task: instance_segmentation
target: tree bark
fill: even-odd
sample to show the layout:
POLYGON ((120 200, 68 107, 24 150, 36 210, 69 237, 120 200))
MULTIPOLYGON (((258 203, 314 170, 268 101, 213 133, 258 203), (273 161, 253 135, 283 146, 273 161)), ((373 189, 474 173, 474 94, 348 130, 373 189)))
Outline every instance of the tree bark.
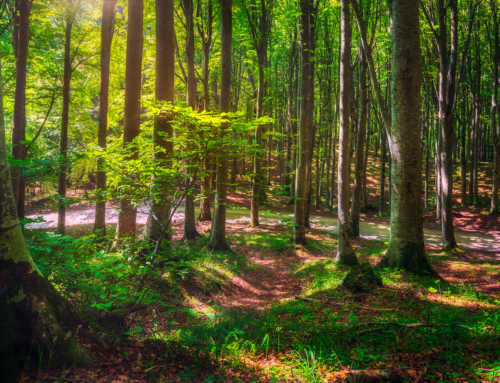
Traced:
MULTIPOLYGON (((14 101, 14 109, 11 154, 15 160, 24 160, 25 147, 22 143, 26 138, 25 134, 26 114, 26 95, 27 65, 29 38, 30 12, 32 2, 29 0, 19 0, 15 8, 13 45, 16 58, 16 81, 14 101)), ((18 215, 20 219, 24 218, 24 195, 25 183, 22 174, 22 169, 13 169, 12 176, 12 186, 18 215)))
POLYGON ((359 93, 359 109, 358 130, 356 140, 355 165, 355 184, 353 194, 353 199, 351 207, 350 224, 350 235, 353 239, 359 237, 359 223, 361 204, 361 200, 363 185, 364 152, 364 148, 366 132, 366 127, 368 111, 368 100, 366 76, 367 74, 367 65, 366 56, 363 49, 361 47, 360 62, 359 93))
POLYGON ((60 166, 58 177, 58 193, 59 197, 58 206, 58 217, 57 232, 63 236, 65 233, 65 219, 66 207, 65 203, 66 191, 66 184, 68 168, 68 133, 69 117, 70 95, 70 84, 72 75, 71 48, 71 36, 73 23, 75 15, 75 11, 73 8, 73 0, 67 0, 67 8, 65 35, 64 72, 63 70, 63 102, 61 120, 61 127, 60 150, 59 156, 60 166))
POLYGON ((499 93, 499 86, 500 78, 499 74, 500 58, 499 25, 500 21, 498 15, 498 11, 494 2, 490 2, 493 18, 493 62, 492 80, 493 84, 492 106, 491 113, 491 125, 494 150, 494 168, 492 184, 492 194, 490 212, 492 214, 497 214, 500 212, 498 198, 500 183, 500 116, 499 93))
MULTIPOLYGON (((217 191, 214 211, 214 215, 209 246, 212 250, 219 251, 226 251, 230 250, 226 240, 226 227, 227 193, 228 171, 228 150, 224 146, 219 149, 217 157, 217 191)), ((220 109, 221 113, 229 113, 231 105, 231 58, 232 36, 232 0, 220 0, 221 34, 221 78, 220 109)), ((222 139, 227 134, 228 122, 225 122, 220 129, 220 134, 222 139)))
POLYGON ((417 273, 425 271, 435 273, 425 255, 422 212, 422 187, 421 183, 422 167, 422 159, 420 116, 420 92, 422 77, 419 18, 419 0, 392 0, 392 73, 391 92, 392 100, 391 104, 392 114, 390 141, 392 165, 392 183, 394 191, 391 195, 391 236, 390 245, 385 255, 379 263, 379 267, 396 267, 417 273))
POLYGON ((301 13, 299 19, 300 25, 299 29, 300 45, 301 61, 300 114, 300 119, 298 136, 298 162, 296 180, 296 191, 294 209, 294 216, 295 220, 294 231, 294 242, 297 244, 307 244, 305 233, 305 211, 307 200, 307 164, 309 156, 310 144, 310 137, 308 123, 308 106, 309 84, 309 45, 308 10, 308 0, 300 0, 299 5, 301 13))
MULTIPOLYGON (((210 53, 212 42, 213 4, 212 0, 208 0, 207 15, 207 27, 206 31, 199 30, 202 39, 203 53, 203 84, 204 94, 203 98, 204 102, 204 111, 210 111, 209 78, 209 71, 210 53)), ((204 161, 204 170, 205 174, 201 177, 201 185, 200 212, 198 219, 200 221, 212 221, 210 202, 210 185, 210 178, 212 167, 213 157, 212 153, 206 153, 204 161)))
MULTIPOLYGON (((156 74, 155 95, 156 101, 174 102, 175 37, 174 22, 174 0, 155 0, 156 18, 156 55, 155 68, 156 74)), ((151 206, 151 214, 148 218, 146 226, 146 235, 153 243, 163 239, 171 241, 173 235, 169 232, 171 224, 167 227, 171 212, 171 204, 168 189, 169 185, 165 180, 156 182, 153 178, 152 191, 159 192, 151 206)), ((172 162, 169 158, 173 152, 173 128, 171 124, 171 116, 163 112, 154 118, 154 124, 153 139, 155 166, 169 168, 172 162)))
POLYGON ((359 262, 353 250, 349 236, 349 198, 350 176, 349 146, 350 118, 351 78, 350 74, 351 66, 351 40, 352 32, 350 24, 350 11, 349 0, 341 0, 341 31, 340 70, 339 131, 338 183, 338 251, 335 261, 342 265, 353 266, 358 264, 359 262))
MULTIPOLYGON (((115 20, 115 10, 116 0, 104 0, 102 8, 101 39, 101 84, 99 100, 98 146, 105 152, 107 144, 107 120, 108 116, 109 94, 110 63, 111 51, 111 46, 113 37, 115 20)), ((98 159, 96 177, 96 191, 97 199, 95 210, 94 232, 99 231, 99 235, 106 236, 106 231, 105 221, 106 203, 105 193, 106 191, 106 173, 103 168, 104 164, 102 159, 98 159)))
MULTIPOLYGON (((141 91, 143 44, 143 0, 129 0, 127 42, 125 84, 124 130, 123 139, 123 146, 127 148, 140 133, 141 95, 141 91)), ((127 196, 123 195, 120 202, 120 212, 118 218, 118 225, 117 229, 119 238, 136 235, 136 222, 137 210, 127 196)), ((136 160, 138 157, 138 151, 134 148, 130 154, 129 160, 136 160)))

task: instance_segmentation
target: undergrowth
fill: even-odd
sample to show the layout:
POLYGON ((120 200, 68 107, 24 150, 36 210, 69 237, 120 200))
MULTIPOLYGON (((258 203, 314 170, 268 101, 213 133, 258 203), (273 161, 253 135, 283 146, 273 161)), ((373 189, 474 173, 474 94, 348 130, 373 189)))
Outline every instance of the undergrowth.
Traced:
MULTIPOLYGON (((281 257, 284 263, 295 258, 298 250, 289 241, 290 232, 270 231, 249 235, 242 233, 231 237, 232 253, 214 253, 203 250, 208 238, 191 243, 176 243, 156 254, 146 253, 147 241, 117 242, 113 239, 90 235, 74 238, 43 231, 25 231, 31 254, 43 274, 88 317, 96 321, 111 315, 120 315, 123 319, 115 342, 142 341, 149 339, 182 345, 197 356, 192 363, 199 363, 199 358, 211 358, 227 371, 241 371, 241 379, 250 381, 264 377, 269 381, 298 380, 308 382, 324 382, 332 372, 348 369, 389 368, 404 373, 412 369, 429 381, 452 382, 479 379, 498 380, 500 376, 500 349, 499 342, 500 322, 499 301, 479 293, 471 285, 448 283, 391 269, 379 270, 385 287, 367 293, 355 295, 343 289, 341 283, 348 270, 335 264, 332 256, 335 251, 336 239, 323 233, 310 239, 309 251, 317 255, 311 262, 287 262, 290 277, 301 280, 304 288, 300 298, 288 297, 260 310, 245 311, 224 306, 217 301, 218 295, 231 290, 233 278, 263 269, 237 248, 243 246, 259 253, 261 257, 281 257)), ((366 241, 356 249, 360 258, 375 263, 383 254, 388 245, 378 241, 366 241)), ((193 379, 193 366, 186 366, 178 372, 188 380, 193 379)), ((435 262, 440 261, 430 253, 429 258, 435 262)), ((157 379, 149 372, 150 381, 157 379)), ((210 375, 213 380, 222 379, 210 375)))

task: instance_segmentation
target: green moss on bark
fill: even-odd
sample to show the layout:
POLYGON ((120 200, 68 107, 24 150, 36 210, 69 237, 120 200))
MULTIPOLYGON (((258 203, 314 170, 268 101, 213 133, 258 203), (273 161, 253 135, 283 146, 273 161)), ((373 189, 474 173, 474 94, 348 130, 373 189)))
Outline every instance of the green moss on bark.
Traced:
POLYGON ((379 287, 383 286, 382 279, 368 262, 362 262, 362 263, 352 268, 343 280, 342 285, 347 289, 355 293, 361 293, 371 291, 375 287, 379 287))

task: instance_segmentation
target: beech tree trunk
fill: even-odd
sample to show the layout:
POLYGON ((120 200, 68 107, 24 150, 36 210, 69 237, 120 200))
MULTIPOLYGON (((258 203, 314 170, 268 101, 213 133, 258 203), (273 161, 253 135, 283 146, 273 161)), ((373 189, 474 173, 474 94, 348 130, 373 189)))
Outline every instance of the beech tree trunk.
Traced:
POLYGON ((307 244, 305 233, 305 210, 307 202, 307 164, 309 156, 310 144, 310 137, 308 123, 308 102, 307 95, 309 95, 309 37, 308 18, 308 0, 300 0, 299 5, 301 13, 299 19, 300 25, 299 29, 301 61, 300 112, 300 118, 298 136, 298 160, 296 180, 294 211, 294 217, 295 221, 294 230, 294 242, 297 244, 307 244))
MULTIPOLYGON (((155 0, 156 16, 156 54, 155 69, 156 73, 155 94, 156 100, 174 103, 175 36, 174 23, 174 0, 155 0)), ((173 235, 169 232, 171 224, 167 227, 171 212, 171 206, 168 188, 168 182, 153 180, 152 189, 158 191, 160 197, 153 202, 151 212, 153 216, 149 216, 146 225, 146 236, 154 242, 164 239, 171 241, 173 235)), ((171 167, 171 161, 169 157, 173 152, 173 128, 171 124, 171 116, 163 112, 162 114, 155 116, 153 138, 155 165, 167 168, 171 167)))
POLYGON ((359 107, 358 130, 356 140, 355 165, 355 184, 353 194, 353 199, 351 208, 350 223, 350 235, 353 239, 359 237, 359 223, 363 185, 364 149, 368 111, 368 97, 366 76, 367 74, 367 63, 365 54, 363 49, 361 47, 360 62, 359 93, 359 107))
MULTIPOLYGON (((196 91, 195 78, 195 64, 194 21, 194 9, 193 0, 182 0, 184 14, 186 19, 186 24, 187 40, 186 45, 187 67, 187 106, 193 108, 191 109, 196 110, 196 100, 195 95, 196 91)), ((188 240, 196 238, 200 235, 197 231, 196 227, 195 206, 194 202, 195 198, 192 190, 187 193, 185 200, 184 238, 184 239, 188 240)), ((186 162, 186 171, 189 176, 186 180, 186 187, 192 183, 190 179, 194 177, 192 165, 193 159, 187 157, 186 162)), ((191 127, 188 128, 192 131, 191 127)))
POLYGON ((421 183, 422 171, 422 156, 420 114, 420 91, 422 79, 419 16, 419 0, 392 0, 392 75, 391 90, 392 100, 391 104, 392 118, 390 141, 392 165, 392 186, 394 191, 391 195, 391 233, 390 246, 378 266, 383 267, 395 267, 418 273, 425 271, 435 273, 425 255, 422 212, 422 187, 421 183))
MULTIPOLYGON (((227 199, 228 167, 228 151, 226 147, 220 147, 217 157, 217 189, 214 212, 214 218, 211 233, 209 246, 212 250, 221 251, 226 251, 230 250, 226 240, 226 221, 227 199)), ((220 113, 229 113, 231 106, 231 58, 232 36, 232 0, 220 0, 221 30, 221 80, 220 103, 220 113)), ((228 123, 224 123, 220 129, 220 135, 222 139, 227 133, 228 123)))
MULTIPOLYGON (((14 52, 16 56, 16 81, 14 101, 14 108, 11 155, 17 160, 24 160, 25 147, 22 143, 26 138, 25 133, 26 111, 26 92, 27 70, 27 64, 29 40, 29 31, 31 0, 19 0, 14 9, 14 25, 13 42, 14 52)), ((12 176, 12 186, 18 215, 20 219, 24 218, 24 195, 25 183, 20 169, 13 169, 12 176)))
MULTIPOLYGON (((125 85, 124 129, 123 140, 124 147, 127 147, 140 133, 142 61, 143 51, 143 0, 128 0, 128 20, 127 41, 126 62, 125 85)), ((117 229, 119 238, 129 235, 136 236, 136 222, 137 210, 125 194, 121 199, 120 204, 120 212, 118 218, 118 225, 117 229)), ((131 153, 129 158, 134 160, 138 158, 138 152, 135 150, 131 153)))
POLYGON ((492 51, 493 51, 493 67, 492 76, 493 88, 491 116, 491 125, 494 149, 494 170, 492 184, 492 194, 490 210, 491 214, 499 214, 499 207, 498 198, 500 183, 500 116, 499 93, 499 86, 500 79, 499 72, 500 58, 499 25, 500 21, 498 16, 498 12, 494 2, 490 3, 494 20, 493 21, 493 34, 494 38, 492 43, 494 44, 492 51))
MULTIPOLYGON (((98 145, 102 150, 106 150, 107 142, 107 123, 109 99, 109 87, 110 67, 111 47, 114 30, 116 0, 103 0, 102 14, 101 35, 101 84, 99 100, 99 115, 98 138, 98 145)), ((95 212, 94 232, 99 231, 99 235, 106 236, 106 231, 105 221, 106 203, 105 193, 106 191, 106 173, 103 168, 104 164, 102 159, 98 159, 96 177, 96 193, 98 199, 96 203, 95 212)))
MULTIPOLYGON (((49 281, 42 275, 28 252, 16 212, 16 204, 13 193, 6 146, 2 87, 0 87, 0 242, 2 246, 0 253, 0 278, 2 289, 0 289, 0 311, 2 319, 0 325, 0 382, 9 382, 18 381, 20 372, 31 352, 35 354, 33 359, 38 360, 38 356, 44 356, 44 362, 51 355, 50 367, 70 366, 76 361, 76 367, 93 364, 97 359, 91 353, 77 343, 74 336, 79 325, 83 323, 78 313, 68 300, 64 299, 49 281), (39 347, 31 347, 34 341, 39 347)), ((1 83, 1 65, 0 61, 0 85, 1 83)))
POLYGON ((72 75, 71 42, 71 37, 73 22, 75 14, 73 8, 73 0, 67 0, 68 9, 66 18, 65 39, 64 69, 63 76, 63 102, 61 120, 60 154, 59 159, 61 161, 58 178, 58 194, 60 197, 58 205, 58 217, 57 232, 63 236, 65 233, 65 217, 66 207, 65 203, 68 166, 67 160, 68 156, 68 133, 69 117, 70 95, 70 84, 72 75))
POLYGON ((351 77, 350 73, 351 67, 351 42, 352 32, 350 24, 350 11, 349 0, 341 0, 341 32, 340 69, 339 132, 338 180, 338 252, 335 261, 340 264, 350 266, 357 265, 359 262, 352 247, 349 235, 349 216, 350 162, 349 146, 350 120, 351 77))
MULTIPOLYGON (((199 30, 202 39, 203 53, 203 85, 204 91, 203 102, 205 111, 210 111, 210 97, 209 93, 210 89, 209 78, 210 51, 212 43, 213 1, 209 0, 207 10, 207 27, 206 31, 199 30)), ((204 161, 204 174, 201 178, 201 191, 202 195, 200 199, 200 213, 198 217, 198 221, 212 221, 210 201, 211 188, 210 181, 213 163, 213 157, 212 153, 206 153, 204 161)))

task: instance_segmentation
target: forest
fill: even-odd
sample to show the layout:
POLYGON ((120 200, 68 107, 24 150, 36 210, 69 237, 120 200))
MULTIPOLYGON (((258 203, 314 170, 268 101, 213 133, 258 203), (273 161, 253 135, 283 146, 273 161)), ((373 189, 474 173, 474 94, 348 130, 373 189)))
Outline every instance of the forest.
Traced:
POLYGON ((0 382, 205 382, 492 382, 500 380, 500 1, 491 0, 0 0, 0 382))

